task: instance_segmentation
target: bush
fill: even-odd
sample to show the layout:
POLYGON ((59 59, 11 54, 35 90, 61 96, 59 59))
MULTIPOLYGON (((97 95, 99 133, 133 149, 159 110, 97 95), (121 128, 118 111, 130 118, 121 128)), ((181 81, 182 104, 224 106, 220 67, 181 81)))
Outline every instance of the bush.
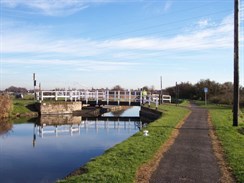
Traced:
POLYGON ((1 95, 0 96, 0 119, 7 118, 8 118, 10 114, 13 107, 12 106, 12 101, 9 95, 3 94, 1 95))

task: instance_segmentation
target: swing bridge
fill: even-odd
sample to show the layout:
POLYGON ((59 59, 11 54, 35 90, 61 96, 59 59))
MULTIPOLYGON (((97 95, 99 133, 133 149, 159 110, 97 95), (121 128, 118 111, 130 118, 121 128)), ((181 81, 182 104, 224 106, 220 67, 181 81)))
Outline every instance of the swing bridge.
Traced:
POLYGON ((162 95, 162 97, 161 98, 159 94, 149 94, 143 95, 143 91, 134 91, 128 90, 118 91, 102 90, 104 91, 98 90, 90 90, 92 91, 86 90, 66 90, 60 91, 62 90, 58 91, 42 91, 35 93, 37 94, 37 98, 39 101, 43 101, 47 99, 53 99, 57 101, 59 100, 68 101, 81 101, 83 105, 84 104, 88 104, 92 106, 99 105, 111 105, 132 106, 139 106, 143 104, 147 103, 150 105, 151 103, 155 103, 157 108, 159 102, 167 102, 171 103, 171 96, 169 95, 162 95))

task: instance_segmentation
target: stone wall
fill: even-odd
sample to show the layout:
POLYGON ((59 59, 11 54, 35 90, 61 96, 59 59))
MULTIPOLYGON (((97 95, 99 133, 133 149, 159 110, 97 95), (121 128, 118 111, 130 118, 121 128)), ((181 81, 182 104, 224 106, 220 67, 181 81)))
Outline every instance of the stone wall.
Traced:
POLYGON ((42 102, 44 103, 40 103, 38 109, 39 107, 39 112, 41 115, 44 114, 73 114, 73 112, 78 111, 80 111, 82 108, 82 103, 80 102, 42 102))
POLYGON ((163 113, 154 109, 149 109, 151 108, 141 106, 140 115, 140 117, 144 117, 148 119, 155 120, 159 118, 159 116, 160 118, 162 114, 163 113))

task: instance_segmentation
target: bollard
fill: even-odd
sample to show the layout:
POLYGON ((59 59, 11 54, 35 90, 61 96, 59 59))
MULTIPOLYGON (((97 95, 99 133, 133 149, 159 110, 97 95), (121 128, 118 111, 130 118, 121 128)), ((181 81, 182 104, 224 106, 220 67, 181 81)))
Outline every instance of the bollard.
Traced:
POLYGON ((144 130, 143 132, 144 134, 142 135, 146 136, 149 136, 148 132, 150 132, 148 130, 144 130))

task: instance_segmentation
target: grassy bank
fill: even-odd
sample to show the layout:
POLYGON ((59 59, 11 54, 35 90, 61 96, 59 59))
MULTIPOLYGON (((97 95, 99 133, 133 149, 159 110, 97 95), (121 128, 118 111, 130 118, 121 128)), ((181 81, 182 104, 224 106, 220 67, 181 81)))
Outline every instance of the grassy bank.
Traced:
POLYGON ((12 101, 13 105, 13 109, 11 115, 13 117, 21 115, 19 116, 21 116, 24 115, 22 116, 29 115, 35 115, 33 114, 37 112, 36 108, 35 110, 35 105, 36 101, 32 100, 22 99, 13 99, 12 101))
POLYGON ((230 106, 208 105, 207 107, 209 110, 211 116, 211 120, 214 126, 216 134, 221 142, 221 144, 223 148, 226 160, 238 182, 244 182, 244 128, 244 119, 243 114, 240 115, 239 126, 237 127, 233 127, 232 124, 232 111, 230 106))
POLYGON ((137 169, 143 164, 147 162, 152 158, 163 143, 166 142, 175 126, 185 117, 188 112, 186 108, 177 107, 174 105, 162 105, 164 106, 159 106, 159 110, 164 112, 162 117, 149 125, 145 128, 150 132, 148 137, 143 136, 143 132, 139 132, 134 135, 127 140, 106 151, 103 155, 96 158, 85 165, 80 171, 87 172, 87 173, 70 177, 65 180, 59 181, 63 183, 80 182, 84 182, 119 183, 130 183, 134 182, 137 169))

